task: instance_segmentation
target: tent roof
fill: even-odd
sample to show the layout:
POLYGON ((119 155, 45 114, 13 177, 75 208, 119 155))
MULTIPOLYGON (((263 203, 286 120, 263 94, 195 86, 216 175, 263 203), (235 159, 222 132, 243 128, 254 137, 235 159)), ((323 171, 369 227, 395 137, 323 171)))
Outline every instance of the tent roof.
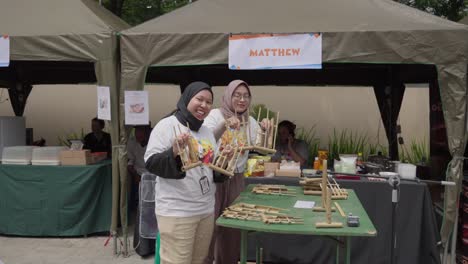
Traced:
POLYGON ((463 24, 468 25, 468 16, 466 16, 459 21, 457 22, 463 24))
POLYGON ((123 34, 140 33, 245 33, 251 32, 258 33, 326 32, 387 31, 418 30, 436 30, 459 29, 464 27, 458 24, 426 13, 390 0, 329 0, 325 1, 317 0, 296 0, 292 1, 276 0, 199 0, 191 4, 127 30, 123 34))
POLYGON ((63 35, 73 35, 92 34, 116 31, 120 31, 130 26, 104 8, 98 5, 96 1, 88 0, 2 0, 2 8, 0 8, 0 34, 6 34, 12 36, 40 36, 63 35))

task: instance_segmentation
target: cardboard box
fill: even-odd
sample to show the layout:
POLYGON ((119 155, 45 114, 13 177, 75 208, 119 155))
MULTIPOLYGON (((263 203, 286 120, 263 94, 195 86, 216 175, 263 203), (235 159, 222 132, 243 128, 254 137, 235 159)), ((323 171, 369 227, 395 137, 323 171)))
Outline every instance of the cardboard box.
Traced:
POLYGON ((106 159, 107 157, 107 152, 93 152, 95 153, 91 153, 92 161, 92 163, 97 163, 101 161, 106 159))
POLYGON ((90 151, 91 150, 65 150, 60 153, 60 158, 62 166, 63 165, 87 165, 92 163, 92 157, 90 151))
POLYGON ((278 162, 266 162, 264 163, 265 173, 264 171, 265 176, 270 176, 272 173, 274 177, 276 174, 276 170, 280 168, 280 163, 278 162))
POLYGON ((276 171, 276 175, 274 176, 278 176, 293 177, 300 177, 301 175, 301 171, 299 170, 285 170, 277 169, 276 171))

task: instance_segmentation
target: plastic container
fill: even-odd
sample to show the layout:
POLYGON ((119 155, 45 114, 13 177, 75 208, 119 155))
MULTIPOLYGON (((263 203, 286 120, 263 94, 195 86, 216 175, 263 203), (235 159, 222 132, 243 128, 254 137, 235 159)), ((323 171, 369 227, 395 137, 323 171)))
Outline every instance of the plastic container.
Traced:
POLYGON ((61 164, 60 159, 60 152, 64 150, 67 150, 67 148, 63 146, 52 146, 50 147, 42 147, 33 149, 32 154, 32 159, 31 161, 32 165, 59 165, 61 164))
POLYGON ((398 176, 398 174, 399 173, 393 172, 381 171, 383 172, 379 172, 379 176, 383 177, 388 178, 396 176, 398 176))
POLYGON ((349 173, 353 174, 356 173, 356 165, 357 155, 353 154, 340 154, 341 166, 341 172, 345 173, 349 173))
POLYGON ((38 147, 32 146, 13 146, 11 147, 4 147, 2 153, 2 163, 5 164, 26 165, 32 164, 31 163, 32 157, 32 153, 33 149, 38 147))
POLYGON ((336 160, 336 158, 333 163, 334 167, 334 171, 337 172, 343 172, 342 169, 342 162, 340 160, 336 160))
POLYGON ((399 164, 398 165, 398 173, 402 179, 415 179, 416 177, 416 165, 411 164, 407 163, 401 163, 399 164))

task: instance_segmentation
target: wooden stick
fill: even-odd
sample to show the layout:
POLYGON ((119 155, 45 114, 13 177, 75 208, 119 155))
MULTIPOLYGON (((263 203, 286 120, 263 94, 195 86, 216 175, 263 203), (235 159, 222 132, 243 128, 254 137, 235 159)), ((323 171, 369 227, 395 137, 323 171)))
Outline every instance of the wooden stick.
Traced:
POLYGON ((274 133, 274 120, 275 119, 271 118, 270 122, 269 133, 268 131, 267 147, 271 149, 274 149, 273 145, 274 133))
POLYGON ((343 227, 343 224, 341 223, 329 223, 319 222, 321 223, 316 223, 315 227, 316 226, 318 228, 339 228, 343 227))
POLYGON ((346 216, 341 206, 336 202, 334 202, 335 206, 338 210, 339 212, 342 217, 346 217, 346 216))
POLYGON ((341 194, 347 196, 348 195, 347 191, 341 188, 338 184, 334 178, 333 180, 337 185, 339 189, 341 194))
POLYGON ((257 123, 259 123, 260 119, 259 121, 260 117, 260 116, 262 108, 260 106, 258 111, 260 112, 258 112, 257 123))
POLYGON ((276 144, 276 140, 278 131, 279 117, 280 112, 278 110, 277 115, 276 119, 277 117, 276 124, 274 134, 273 144, 273 148, 275 148, 276 144))
MULTIPOLYGON (((251 141, 251 137, 250 132, 251 134, 250 127, 250 118, 247 118, 247 120, 245 124, 246 133, 247 139, 246 138, 247 142, 246 141, 247 145, 247 146, 251 146, 252 145, 251 141)), ((242 118, 244 118, 243 116, 242 118)))
MULTIPOLYGON (((326 200, 327 194, 327 171, 325 168, 322 173, 322 181, 321 185, 322 191, 322 207, 326 208, 325 207, 326 200)), ((327 164, 327 162, 325 159, 324 162, 324 168, 327 164)))
POLYGON ((186 166, 186 162, 185 158, 183 154, 183 152, 180 147, 179 143, 177 139, 177 133, 175 127, 173 127, 174 132, 175 136, 175 140, 178 148, 178 153, 180 156, 183 166, 184 167, 186 166))
POLYGON ((268 140, 268 134, 270 130, 269 117, 269 109, 267 109, 267 114, 266 118, 268 123, 268 129, 265 130, 264 140, 263 147, 268 148, 267 144, 268 140))
POLYGON ((331 190, 327 190, 326 207, 325 205, 326 215, 326 222, 320 222, 315 224, 316 228, 340 228, 344 225, 342 223, 338 222, 332 222, 331 213, 332 215, 331 200, 331 190))

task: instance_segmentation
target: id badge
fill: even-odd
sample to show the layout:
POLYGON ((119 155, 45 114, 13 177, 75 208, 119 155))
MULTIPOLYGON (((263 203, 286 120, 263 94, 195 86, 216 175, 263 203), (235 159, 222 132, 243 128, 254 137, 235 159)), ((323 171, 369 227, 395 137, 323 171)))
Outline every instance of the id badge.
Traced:
POLYGON ((200 187, 201 187, 201 191, 203 195, 207 194, 210 190, 210 186, 209 181, 207 176, 203 176, 199 181, 200 187))

